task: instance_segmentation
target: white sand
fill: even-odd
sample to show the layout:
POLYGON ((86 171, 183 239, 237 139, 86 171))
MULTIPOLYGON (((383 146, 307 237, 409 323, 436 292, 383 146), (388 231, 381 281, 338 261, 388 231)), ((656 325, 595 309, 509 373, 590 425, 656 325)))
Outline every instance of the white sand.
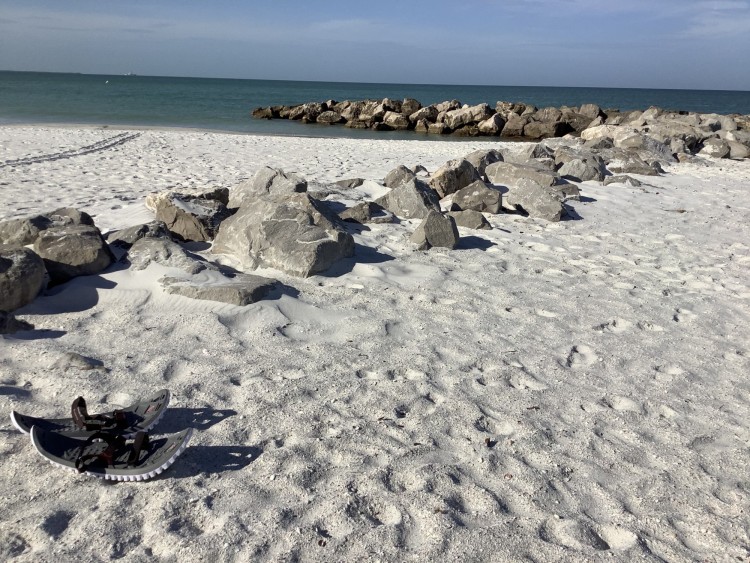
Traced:
MULTIPOLYGON (((327 275, 298 280, 268 270, 289 287, 270 300, 242 308, 163 294, 156 280, 166 271, 157 265, 139 273, 115 268, 103 275, 76 279, 18 312, 38 330, 0 339, 0 559, 16 553, 21 561, 162 560, 166 561, 335 560, 650 561, 749 560, 750 550, 750 161, 670 166, 667 176, 647 179, 643 189, 583 183, 584 202, 573 202, 581 220, 552 223, 509 215, 491 216, 494 231, 465 231, 461 250, 416 252, 405 238, 417 224, 376 225, 356 236, 358 257, 327 275), (190 425, 198 430, 191 446, 168 472, 151 482, 110 484, 68 473, 43 462, 6 418, 12 408, 31 415, 64 415, 79 393, 97 410, 124 404, 166 385, 174 394, 172 408, 156 431, 171 432, 190 425), (102 360, 105 367, 89 371, 49 369, 67 351, 102 360)), ((0 219, 72 205, 90 212, 103 230, 151 220, 142 203, 147 193, 169 188, 233 186, 263 165, 282 167, 321 183, 357 176, 377 180, 398 164, 435 167, 491 142, 372 141, 245 136, 186 131, 119 131, 90 128, 0 127, 0 219), (37 163, 2 164, 32 157, 37 163)))

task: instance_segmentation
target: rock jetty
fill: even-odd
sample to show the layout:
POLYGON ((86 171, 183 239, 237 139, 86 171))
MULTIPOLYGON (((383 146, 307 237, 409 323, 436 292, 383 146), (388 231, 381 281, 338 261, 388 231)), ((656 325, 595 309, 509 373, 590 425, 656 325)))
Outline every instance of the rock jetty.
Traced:
POLYGON ((614 109, 603 109, 595 104, 540 108, 529 104, 498 101, 493 109, 489 104, 466 105, 455 99, 425 106, 418 101, 408 98, 401 100, 386 98, 379 100, 309 102, 293 106, 273 106, 256 108, 252 112, 253 118, 298 120, 303 123, 342 125, 350 128, 383 131, 400 131, 411 130, 419 133, 475 137, 490 136, 524 140, 539 140, 569 135, 580 136, 588 140, 599 137, 617 137, 623 139, 644 134, 663 143, 669 144, 673 153, 695 153, 701 151, 706 155, 721 158, 747 158, 750 154, 750 115, 730 115, 704 114, 682 111, 670 111, 655 107, 642 111, 621 111, 614 109))

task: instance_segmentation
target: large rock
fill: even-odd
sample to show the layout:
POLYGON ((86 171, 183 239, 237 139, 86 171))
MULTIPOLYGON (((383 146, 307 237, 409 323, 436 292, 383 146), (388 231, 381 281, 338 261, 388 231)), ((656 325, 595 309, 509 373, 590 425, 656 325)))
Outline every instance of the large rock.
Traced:
POLYGON ((552 137, 561 137, 564 135, 573 131, 572 127, 567 122, 555 122, 549 121, 545 122, 535 121, 530 121, 523 127, 523 136, 533 139, 540 139, 552 137))
POLYGON ((188 274, 196 274, 207 269, 215 268, 196 255, 190 253, 177 243, 169 238, 144 237, 134 242, 128 252, 128 260, 134 270, 142 270, 146 268, 153 262, 165 267, 178 269, 188 274))
POLYGON ((120 230, 107 233, 104 237, 111 246, 115 246, 126 249, 130 248, 134 243, 143 238, 166 238, 171 239, 171 235, 165 223, 161 221, 152 221, 152 222, 131 227, 120 230))
POLYGON ((19 247, 33 244, 40 232, 56 225, 94 225, 93 219, 86 213, 73 208, 62 208, 35 216, 8 220, 0 222, 0 245, 8 247, 19 247))
POLYGON ((478 127, 479 133, 483 135, 494 136, 499 136, 502 132, 503 128, 505 127, 506 121, 500 114, 495 114, 478 123, 478 127))
POLYGON ((718 138, 712 138, 704 140, 703 147, 699 153, 702 156, 708 156, 716 158, 724 158, 729 157, 731 150, 727 142, 718 138))
POLYGON ((12 311, 32 302, 44 286, 46 274, 44 262, 41 257, 31 250, 26 248, 18 248, 12 249, 0 247, 0 311, 12 311))
POLYGON ((451 211, 447 214, 453 218, 457 226, 477 230, 491 230, 492 228, 490 224, 481 212, 472 210, 465 210, 463 211, 451 211))
POLYGON ((391 111, 387 111, 383 118, 383 123, 389 127, 394 130, 407 130, 410 126, 409 119, 405 116, 403 114, 391 111))
POLYGON ((190 194, 174 192, 164 192, 147 196, 146 206, 154 211, 158 221, 162 221, 175 238, 186 241, 209 241, 214 239, 220 223, 233 213, 227 207, 229 193, 228 189, 224 188, 201 194, 190 194))
POLYGON ((229 192, 228 206, 232 208, 241 207, 246 200, 254 200, 260 196, 271 195, 283 195, 295 193, 303 193, 307 191, 307 181, 298 174, 285 172, 282 170, 269 167, 263 167, 250 179, 243 182, 229 192))
POLYGON ((746 145, 739 142, 733 141, 726 141, 730 149, 729 158, 738 160, 743 159, 750 158, 750 148, 746 145))
POLYGON ((545 219, 549 221, 559 221, 564 211, 563 203, 564 195, 560 190, 553 186, 542 186, 527 179, 522 179, 508 187, 508 192, 504 194, 504 206, 512 210, 525 212, 531 217, 545 219))
POLYGON ((315 121, 321 124, 330 125, 342 123, 347 120, 343 116, 337 112, 328 110, 321 113, 316 117, 315 121))
POLYGON ((593 180, 598 181, 602 181, 606 174, 606 168, 603 162, 600 158, 594 159, 576 158, 578 159, 571 159, 564 163, 558 170, 558 174, 564 178, 579 182, 589 181, 593 180))
POLYGON ((438 110, 432 105, 421 108, 409 115, 409 119, 412 123, 416 123, 422 120, 424 120, 429 123, 433 123, 436 121, 438 114, 438 110))
POLYGON ((468 160, 462 159, 456 159, 448 162, 436 171, 432 176, 430 180, 431 187, 436 191, 440 198, 442 198, 463 188, 481 178, 477 170, 468 160))
POLYGON ((416 244, 419 250, 426 250, 432 247, 444 247, 452 249, 457 246, 459 239, 459 235, 455 221, 452 217, 443 214, 434 210, 429 212, 422 222, 409 239, 416 244))
POLYGON ((454 130, 469 124, 478 123, 485 120, 494 113, 488 104, 484 103, 473 106, 465 107, 448 111, 445 117, 445 124, 450 128, 454 130))
POLYGON ((454 194, 452 199, 451 210, 458 211, 471 210, 479 212, 484 212, 496 214, 501 212, 502 208, 502 196, 500 190, 488 187, 483 181, 476 181, 471 184, 459 190, 454 194))
POLYGON ((416 173, 404 165, 400 165, 388 173, 383 182, 386 187, 393 188, 416 177, 416 173))
POLYGON ((603 184, 604 186, 608 186, 612 184, 621 184, 628 185, 632 187, 641 187, 642 183, 638 180, 629 176, 625 175, 618 175, 616 176, 610 176, 604 179, 603 184))
POLYGON ((431 210, 439 211, 439 198, 437 193, 427 184, 416 177, 406 182, 400 184, 394 188, 387 194, 374 201, 398 217, 408 218, 425 218, 431 210))
POLYGON ((251 268, 272 267, 292 275, 305 277, 325 271, 341 258, 353 256, 354 242, 352 236, 344 230, 339 218, 307 194, 296 193, 282 196, 267 196, 253 200, 251 204, 243 205, 237 213, 222 224, 213 246, 213 252, 233 255, 245 266, 251 268))
POLYGON ((500 151, 493 149, 480 149, 465 156, 464 159, 471 163, 475 168, 480 176, 481 177, 485 177, 485 171, 487 166, 495 162, 499 162, 504 160, 502 153, 500 151))
POLYGON ((522 117, 514 113, 508 115, 506 123, 502 130, 502 136, 507 137, 522 137, 525 126, 528 124, 529 120, 527 117, 522 117))
POLYGON ((420 110, 422 106, 420 102, 414 99, 410 98, 405 98, 402 102, 401 108, 400 112, 405 115, 410 116, 420 110))
POLYGON ((533 183, 542 187, 547 187, 552 186, 561 182, 560 176, 555 172, 541 166, 535 166, 510 162, 497 162, 490 165, 486 168, 486 174, 489 181, 494 184, 499 185, 511 186, 521 183, 533 183))
POLYGON ((599 117, 607 118, 606 116, 599 106, 595 104, 583 104, 578 111, 579 114, 593 120, 599 117))
POLYGON ((114 258, 106 242, 97 227, 86 225, 66 225, 56 226, 41 232, 34 244, 34 249, 44 261, 45 266, 50 277, 50 283, 54 285, 63 283, 75 277, 100 273, 112 263, 114 258))
POLYGON ((171 278, 164 278, 160 281, 165 287, 165 291, 170 294, 174 294, 194 299, 214 301, 240 306, 251 304, 264 299, 276 284, 276 280, 251 274, 239 274, 231 278, 220 275, 206 279, 190 279, 186 280, 171 278))

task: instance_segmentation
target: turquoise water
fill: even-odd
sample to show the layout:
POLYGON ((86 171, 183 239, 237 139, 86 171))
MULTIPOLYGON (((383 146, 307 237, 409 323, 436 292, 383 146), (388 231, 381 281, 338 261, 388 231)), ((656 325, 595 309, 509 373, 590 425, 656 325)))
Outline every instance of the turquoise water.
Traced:
POLYGON ((493 106, 497 100, 531 103, 539 107, 595 103, 605 108, 644 109, 653 105, 671 109, 705 112, 750 114, 750 92, 588 88, 420 85, 277 81, 36 73, 0 72, 0 123, 65 123, 109 125, 189 127, 238 132, 335 137, 414 138, 415 133, 389 133, 352 130, 341 127, 306 125, 285 120, 258 120, 250 118, 250 111, 257 106, 297 104, 312 101, 377 98, 414 98, 425 104, 454 99, 470 104, 486 102, 493 106))

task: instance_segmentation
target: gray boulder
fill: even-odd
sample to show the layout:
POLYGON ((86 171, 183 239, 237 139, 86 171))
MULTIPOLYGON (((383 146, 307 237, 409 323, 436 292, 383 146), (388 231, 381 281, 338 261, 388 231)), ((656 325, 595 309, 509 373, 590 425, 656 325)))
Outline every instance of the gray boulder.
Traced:
POLYGON ((394 130, 407 130, 410 126, 409 119, 405 116, 403 114, 391 111, 387 111, 383 118, 383 123, 387 126, 394 130))
POLYGON ((439 111, 432 105, 421 108, 409 115, 409 119, 412 123, 416 123, 420 121, 424 120, 429 123, 433 123, 436 121, 439 111))
POLYGON ((137 240, 128 251, 128 260, 134 270, 142 270, 146 268, 153 262, 169 268, 179 269, 189 274, 196 274, 205 270, 215 268, 197 256, 188 252, 176 242, 168 238, 157 238, 148 237, 137 240))
POLYGON ((384 179, 383 183, 386 187, 393 188, 416 177, 416 173, 404 165, 400 165, 388 173, 384 179))
POLYGON ((559 221, 564 211, 563 203, 564 195, 557 186, 543 186, 525 178, 518 181, 513 185, 508 187, 508 192, 504 194, 504 206, 512 210, 525 212, 531 217, 545 219, 549 221, 559 221))
POLYGON ((448 111, 445 117, 445 124, 450 128, 454 130, 469 124, 478 123, 487 119, 494 113, 487 103, 465 107, 448 111))
POLYGON ((134 243, 143 238, 164 238, 171 239, 171 235, 165 223, 161 221, 152 221, 152 222, 131 227, 120 230, 107 233, 104 237, 111 246, 115 246, 126 249, 130 248, 134 243))
POLYGON ((450 132, 450 129, 443 123, 428 123, 427 130, 428 134, 445 134, 450 132))
POLYGON ((205 280, 165 278, 159 281, 164 285, 166 293, 178 295, 194 299, 214 301, 240 306, 248 305, 264 299, 267 295, 276 285, 276 280, 251 274, 239 274, 229 279, 223 275, 205 280))
POLYGON ((425 182, 416 177, 406 182, 399 184, 387 194, 374 201, 398 217, 412 218, 425 218, 431 210, 439 211, 439 198, 437 193, 425 182))
POLYGON ((50 277, 50 283, 54 285, 66 282, 75 277, 100 273, 115 260, 106 242, 97 227, 86 225, 66 225, 52 227, 40 233, 34 244, 34 250, 43 260, 50 277))
POLYGON ((482 121, 478 125, 479 134, 490 136, 497 136, 501 134, 506 123, 506 121, 500 114, 495 114, 482 121))
POLYGON ((32 302, 44 286, 46 275, 45 265, 41 257, 31 250, 23 247, 13 249, 0 247, 0 311, 12 311, 32 302))
POLYGON ((616 148, 601 151, 601 155, 605 160, 607 168, 612 174, 636 174, 652 176, 657 176, 664 172, 657 161, 649 162, 644 160, 634 152, 616 148))
POLYGON ((523 136, 532 139, 542 139, 552 137, 561 137, 564 135, 573 131, 569 124, 565 122, 555 122, 549 121, 545 122, 535 121, 531 120, 523 127, 523 136))
POLYGON ((453 195, 451 211, 464 211, 471 210, 479 212, 484 212, 496 214, 501 212, 502 208, 502 196, 500 190, 488 187, 483 181, 476 181, 458 191, 453 195))
POLYGON ((177 240, 192 241, 208 241, 213 240, 221 222, 233 213, 227 207, 229 190, 225 188, 195 195, 175 192, 164 192, 147 196, 146 206, 154 211, 157 220, 166 224, 167 228, 177 240))
POLYGON ((271 195, 283 195, 295 193, 303 193, 307 191, 307 181, 300 175, 269 167, 263 167, 250 179, 243 182, 231 190, 229 194, 228 206, 234 208, 241 207, 246 200, 253 200, 260 196, 271 195))
POLYGON ((750 158, 750 147, 742 143, 734 141, 727 141, 730 151, 729 158, 738 160, 743 159, 750 158))
POLYGON ((512 186, 521 183, 533 183, 542 187, 549 187, 561 182, 560 176, 555 172, 541 166, 537 166, 507 162, 497 162, 487 166, 486 173, 488 180, 492 183, 498 185, 512 186))
POLYGON ((316 117, 315 121, 321 124, 330 125, 342 123, 346 121, 344 117, 340 113, 333 111, 328 110, 321 113, 316 117))
POLYGON ((455 192, 481 178, 477 170, 468 160, 462 159, 456 159, 448 162, 434 173, 430 180, 430 186, 436 191, 440 198, 444 197, 455 192))
POLYGON ((402 102, 400 112, 406 116, 410 116, 422 108, 421 102, 411 98, 405 98, 402 102))
POLYGON ((477 230, 491 230, 492 228, 490 224, 481 212, 472 210, 465 210, 463 211, 451 211, 447 214, 453 218, 457 226, 477 230))
POLYGON ((704 140, 703 147, 698 154, 702 156, 707 156, 717 158, 725 158, 729 157, 731 150, 727 142, 718 138, 712 138, 704 140))
POLYGON ((13 334, 20 331, 34 330, 34 325, 18 319, 11 313, 1 310, 0 311, 0 335, 13 334))
POLYGON ((394 215, 375 202, 363 202, 343 211, 339 215, 343 221, 347 222, 363 224, 368 223, 389 223, 394 221, 394 215))
POLYGON ((520 116, 514 113, 508 115, 506 123, 502 130, 502 137, 522 137, 525 126, 529 123, 529 118, 520 116))
POLYGON ((444 247, 452 249, 457 246, 459 239, 459 235, 455 221, 452 217, 443 214, 438 211, 431 210, 417 228, 410 238, 411 242, 415 243, 419 250, 427 250, 432 247, 444 247))
POLYGON ((8 247, 19 247, 33 244, 40 232, 45 230, 55 225, 94 225, 93 219, 86 213, 73 208, 61 208, 56 210, 35 216, 8 220, 0 222, 0 245, 8 247))
POLYGON ((305 277, 325 271, 341 258, 353 256, 354 242, 352 236, 345 231, 338 217, 307 194, 296 193, 282 196, 268 196, 254 200, 251 204, 243 205, 237 213, 222 224, 213 246, 212 252, 232 255, 248 268, 269 267, 276 268, 291 275, 305 277))
POLYGON ((485 177, 485 171, 487 166, 495 162, 499 162, 504 160, 503 155, 500 151, 493 149, 480 149, 465 156, 464 159, 471 163, 475 168, 480 176, 481 177, 485 177))
POLYGON ((598 181, 602 181, 606 174, 606 169, 601 159, 592 159, 578 158, 576 159, 571 159, 564 163, 558 170, 558 174, 564 178, 579 182, 589 181, 593 180, 598 181))
POLYGON ((598 105, 594 104, 583 104, 578 111, 579 114, 593 120, 599 117, 606 117, 604 113, 598 105))

